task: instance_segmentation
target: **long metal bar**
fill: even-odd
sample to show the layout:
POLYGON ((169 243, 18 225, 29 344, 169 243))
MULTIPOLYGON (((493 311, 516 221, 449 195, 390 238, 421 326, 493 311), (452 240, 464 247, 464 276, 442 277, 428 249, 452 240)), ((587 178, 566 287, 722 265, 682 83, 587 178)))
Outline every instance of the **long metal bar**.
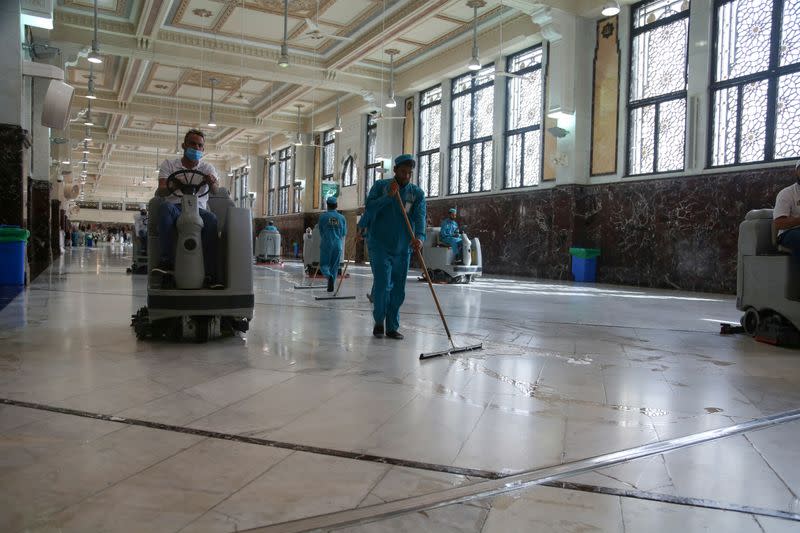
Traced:
POLYGON ((413 497, 376 505, 321 515, 242 531, 242 533, 293 533, 314 530, 330 530, 356 524, 370 523, 413 512, 423 511, 495 496, 554 481, 603 468, 708 442, 793 421, 800 420, 800 408, 734 425, 640 446, 559 465, 537 469, 498 479, 485 481, 449 489, 436 493, 413 497))

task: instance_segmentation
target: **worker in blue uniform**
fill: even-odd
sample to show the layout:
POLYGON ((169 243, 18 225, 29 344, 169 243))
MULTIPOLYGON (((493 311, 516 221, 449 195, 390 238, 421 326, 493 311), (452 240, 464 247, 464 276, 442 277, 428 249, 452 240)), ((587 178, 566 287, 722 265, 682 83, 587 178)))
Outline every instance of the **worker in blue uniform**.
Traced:
POLYGON ((449 211, 448 217, 441 221, 440 228, 439 241, 450 246, 453 252, 455 259, 458 259, 461 253, 462 247, 462 238, 460 234, 458 222, 456 221, 457 211, 455 208, 450 208, 449 211))
POLYGON ((274 221, 271 220, 270 219, 264 229, 265 231, 276 232, 280 232, 274 224, 274 221))
POLYGON ((347 232, 345 217, 336 211, 338 203, 336 197, 330 196, 326 201, 328 210, 320 216, 319 225, 321 242, 320 247, 320 272, 328 279, 327 292, 333 292, 335 280, 338 274, 343 240, 347 232))
POLYGON ((373 293, 373 316, 374 320, 373 335, 380 337, 384 334, 391 339, 402 339, 403 335, 399 331, 399 311, 405 297, 405 287, 410 258, 411 249, 420 250, 425 237, 426 215, 426 202, 423 190, 410 182, 416 162, 411 154, 402 154, 394 160, 394 177, 377 181, 372 187, 367 197, 366 208, 369 223, 367 239, 374 282, 373 293), (400 204, 401 203, 412 225, 413 239, 408 232, 400 204))

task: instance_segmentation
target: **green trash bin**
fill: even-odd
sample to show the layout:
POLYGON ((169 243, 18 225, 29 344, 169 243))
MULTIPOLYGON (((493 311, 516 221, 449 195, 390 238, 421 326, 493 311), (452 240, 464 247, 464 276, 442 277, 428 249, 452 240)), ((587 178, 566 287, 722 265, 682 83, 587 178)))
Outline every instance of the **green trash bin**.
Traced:
POLYGON ((0 285, 7 286, 17 286, 24 285, 25 279, 25 249, 30 233, 27 229, 23 229, 17 226, 0 225, 0 285))
POLYGON ((575 281, 584 282, 596 282, 596 271, 597 257, 601 254, 601 249, 587 248, 570 248, 569 251, 572 257, 572 271, 575 281))

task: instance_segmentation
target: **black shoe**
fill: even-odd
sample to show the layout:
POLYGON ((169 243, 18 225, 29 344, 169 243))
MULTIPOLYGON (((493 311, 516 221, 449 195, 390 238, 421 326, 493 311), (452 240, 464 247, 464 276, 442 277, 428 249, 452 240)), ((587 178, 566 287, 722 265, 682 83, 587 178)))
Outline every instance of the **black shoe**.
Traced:
POLYGON ((174 288, 174 280, 173 271, 160 268, 154 268, 150 274, 150 287, 154 289, 160 289, 165 290, 174 288))
POLYGON ((334 290, 334 277, 329 277, 328 280, 327 288, 327 292, 333 292, 334 290))
POLYGON ((373 297, 371 293, 367 293, 366 296, 366 297, 370 303, 374 303, 373 297))
POLYGON ((382 337, 384 333, 384 328, 383 324, 376 324, 373 328, 373 335, 376 337, 382 337))
POLYGON ((389 338, 397 340, 401 340, 405 337, 403 335, 397 331, 389 331, 384 335, 389 338))

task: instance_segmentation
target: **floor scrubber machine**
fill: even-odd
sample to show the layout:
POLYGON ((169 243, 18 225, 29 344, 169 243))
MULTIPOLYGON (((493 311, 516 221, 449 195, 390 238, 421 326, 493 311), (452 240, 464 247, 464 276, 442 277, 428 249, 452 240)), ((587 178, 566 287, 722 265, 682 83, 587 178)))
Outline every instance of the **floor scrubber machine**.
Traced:
POLYGON ((236 207, 225 189, 220 189, 208 197, 208 209, 216 215, 220 234, 218 250, 218 270, 223 289, 203 289, 205 274, 201 236, 203 222, 199 214, 198 196, 209 194, 208 188, 203 186, 208 177, 198 171, 182 169, 169 176, 167 183, 168 191, 181 199, 182 211, 173 230, 177 232, 174 274, 170 277, 154 276, 152 271, 157 265, 159 257, 159 212, 165 199, 157 195, 148 203, 148 274, 147 305, 132 316, 132 326, 138 339, 167 337, 171 339, 202 342, 225 335, 246 332, 253 315, 254 303, 251 238, 252 232, 252 221, 249 209, 236 207))

